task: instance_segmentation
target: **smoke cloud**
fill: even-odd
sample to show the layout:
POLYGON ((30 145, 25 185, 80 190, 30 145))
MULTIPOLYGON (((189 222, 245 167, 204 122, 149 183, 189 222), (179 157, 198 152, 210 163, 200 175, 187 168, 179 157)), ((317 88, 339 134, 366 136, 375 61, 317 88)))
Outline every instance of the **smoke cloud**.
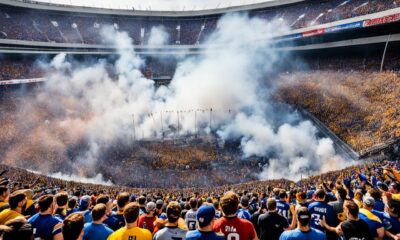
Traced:
MULTIPOLYGON (((156 88, 153 80, 146 79, 139 70, 145 63, 135 52, 132 42, 127 33, 117 31, 111 27, 102 28, 106 43, 116 47, 118 58, 115 63, 116 79, 111 77, 107 71, 105 60, 86 65, 75 65, 67 60, 64 54, 57 55, 48 66, 47 80, 44 91, 35 98, 35 103, 46 105, 46 109, 52 113, 40 127, 43 132, 49 134, 43 140, 56 141, 52 132, 56 129, 63 134, 63 141, 57 147, 56 155, 67 155, 66 145, 78 146, 83 138, 87 144, 87 149, 69 167, 74 174, 73 179, 79 176, 99 177, 94 170, 104 149, 116 140, 149 139, 157 139, 195 133, 202 134, 215 133, 221 141, 239 140, 244 159, 254 156, 271 158, 258 176, 262 179, 284 177, 297 180, 302 175, 341 168, 347 162, 335 154, 331 139, 318 138, 317 130, 309 121, 305 121, 289 107, 276 103, 272 97, 279 61, 286 56, 271 47, 273 37, 290 29, 280 21, 267 22, 257 18, 251 18, 246 15, 228 15, 219 20, 216 32, 211 35, 205 44, 205 51, 197 57, 189 56, 180 61, 170 85, 156 88)), ((168 41, 168 35, 161 29, 152 29, 148 44, 161 45, 168 41)), ((8 159, 15 158, 15 150, 8 153, 8 159)))

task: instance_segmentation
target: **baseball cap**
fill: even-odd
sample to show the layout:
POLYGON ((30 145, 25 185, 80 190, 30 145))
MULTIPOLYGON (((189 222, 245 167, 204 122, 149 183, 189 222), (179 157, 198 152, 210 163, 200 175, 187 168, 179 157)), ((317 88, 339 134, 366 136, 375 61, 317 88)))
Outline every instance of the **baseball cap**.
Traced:
POLYGON ((87 195, 83 196, 80 200, 79 205, 82 207, 87 207, 89 204, 91 200, 91 197, 87 195))
POLYGON ((156 201, 156 207, 157 209, 161 209, 163 207, 164 203, 162 199, 160 199, 156 201))
POLYGON ((146 206, 146 211, 149 212, 155 210, 156 206, 157 205, 153 202, 148 202, 146 206))
POLYGON ((374 206, 375 204, 375 200, 371 197, 366 197, 365 199, 364 197, 363 203, 367 205, 368 206, 374 206))
POLYGON ((204 227, 210 224, 210 222, 214 219, 215 215, 215 210, 213 206, 208 205, 204 205, 200 207, 197 212, 197 218, 200 227, 204 227))

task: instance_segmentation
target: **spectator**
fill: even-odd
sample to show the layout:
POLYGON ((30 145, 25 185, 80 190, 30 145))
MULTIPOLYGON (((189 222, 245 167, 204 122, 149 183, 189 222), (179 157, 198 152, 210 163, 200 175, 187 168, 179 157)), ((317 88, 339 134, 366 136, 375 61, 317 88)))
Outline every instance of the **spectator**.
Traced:
POLYGON ((84 231, 84 218, 83 214, 79 212, 75 212, 68 216, 67 216, 62 225, 62 234, 63 240, 82 240, 83 235, 84 231))
POLYGON ((221 240, 225 239, 223 235, 217 235, 213 230, 213 226, 215 222, 215 209, 211 206, 207 205, 203 205, 198 209, 196 217, 197 219, 198 225, 198 229, 196 230, 191 231, 187 232, 186 236, 186 240, 200 240, 204 239, 211 240, 221 240))
POLYGON ((185 229, 180 229, 178 226, 178 222, 180 218, 181 213, 181 209, 180 205, 176 202, 170 202, 167 207, 167 216, 168 222, 166 223, 164 228, 155 233, 153 240, 158 240, 179 239, 185 239, 186 237, 187 230, 185 229))
POLYGON ((55 207, 54 195, 45 195, 40 198, 38 202, 39 208, 39 212, 31 217, 28 221, 32 226, 34 230, 34 234, 35 238, 40 238, 46 240, 55 240, 62 239, 61 225, 62 221, 61 219, 57 218, 52 215, 54 211, 55 207))
POLYGON ((57 206, 54 214, 55 216, 63 220, 64 220, 67 214, 67 209, 68 197, 67 193, 63 192, 61 192, 55 195, 55 197, 57 206))
POLYGON ((146 206, 146 213, 140 216, 139 219, 138 226, 141 228, 148 229, 152 234, 154 230, 154 223, 157 218, 155 211, 156 211, 156 204, 153 202, 148 202, 146 206))
POLYGON ((130 198, 129 193, 125 192, 121 192, 117 197, 117 212, 113 213, 113 215, 112 216, 117 219, 118 223, 118 229, 121 227, 125 226, 125 222, 126 222, 124 218, 124 214, 123 214, 125 206, 130 203, 130 198))
POLYGON ((257 240, 258 238, 255 231, 254 226, 247 220, 238 218, 236 214, 237 214, 238 207, 239 203, 239 199, 237 195, 233 192, 227 192, 221 199, 221 205, 224 216, 215 222, 213 230, 217 232, 222 232, 228 240, 231 237, 236 237, 240 239, 244 239, 257 240))
POLYGON ((33 231, 32 226, 28 223, 24 217, 18 217, 9 221, 4 225, 0 226, 0 236, 2 236, 2 240, 33 240, 33 231))
POLYGON ((92 221, 90 206, 91 206, 91 197, 87 195, 83 196, 82 196, 79 202, 79 206, 78 211, 82 213, 84 215, 84 219, 85 223, 88 223, 92 221))
POLYGON ((1 212, 5 209, 9 208, 9 204, 7 203, 9 195, 10 195, 9 189, 5 186, 0 186, 0 212, 1 212))
POLYGON ((195 230, 196 228, 196 221, 197 217, 196 217, 198 206, 198 202, 196 198, 191 198, 189 201, 190 208, 191 208, 185 215, 185 222, 188 228, 188 230, 195 230))
POLYGON ((238 216, 240 218, 245 219, 250 221, 251 219, 251 215, 248 209, 249 207, 249 199, 245 196, 243 196, 240 201, 241 201, 240 204, 241 208, 238 209, 237 217, 238 216))
POLYGON ((22 217, 23 215, 22 214, 26 207, 27 199, 26 200, 26 195, 23 193, 18 193, 16 194, 14 193, 9 196, 9 208, 4 210, 0 213, 0 225, 4 224, 9 221, 18 217, 22 217))
POLYGON ((84 227, 84 231, 83 240, 106 240, 110 234, 114 233, 113 232, 112 230, 103 224, 103 222, 107 219, 107 215, 106 214, 107 208, 105 204, 101 203, 100 203, 96 205, 95 206, 92 211, 92 222, 90 223, 85 223, 84 227))
POLYGON ((380 219, 375 215, 371 212, 375 204, 375 200, 371 197, 366 197, 363 202, 363 208, 359 210, 359 218, 365 221, 368 225, 369 230, 372 237, 375 238, 383 238, 385 234, 384 228, 382 223, 380 219))
POLYGON ((121 228, 109 236, 108 240, 125 240, 129 239, 144 240, 150 240, 152 239, 152 235, 147 229, 143 229, 139 228, 137 224, 139 216, 139 211, 140 205, 137 203, 128 203, 124 208, 123 215, 125 220, 125 224, 126 226, 121 228))
POLYGON ((104 195, 100 195, 96 200, 96 204, 100 204, 101 203, 105 205, 106 207, 106 212, 107 218, 103 222, 106 226, 113 230, 113 231, 118 230, 119 226, 118 225, 118 220, 113 216, 112 211, 112 201, 108 195, 102 194, 104 195))
POLYGON ((260 215, 258 222, 259 229, 260 233, 260 240, 267 240, 271 239, 272 240, 279 239, 279 238, 283 231, 288 229, 289 225, 287 219, 283 216, 277 213, 277 203, 275 199, 271 198, 267 200, 267 208, 268 212, 264 214, 260 215))
POLYGON ((326 240, 326 236, 324 233, 319 230, 310 227, 311 215, 309 211, 306 207, 300 207, 297 211, 296 216, 297 214, 297 229, 289 231, 283 232, 281 235, 279 239, 282 240, 304 240, 308 239, 317 240, 326 240))

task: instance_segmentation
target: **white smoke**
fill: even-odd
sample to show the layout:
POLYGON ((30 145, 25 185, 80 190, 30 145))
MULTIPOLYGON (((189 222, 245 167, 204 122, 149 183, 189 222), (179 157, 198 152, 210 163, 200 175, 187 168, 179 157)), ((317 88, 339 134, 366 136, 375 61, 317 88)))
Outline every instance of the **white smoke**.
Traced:
POLYGON ((150 31, 150 36, 148 40, 148 45, 153 46, 158 46, 167 44, 169 40, 169 36, 164 27, 162 26, 158 26, 156 27, 152 27, 150 31))
MULTIPOLYGON (((241 139, 241 146, 244 157, 254 156, 274 156, 260 175, 261 179, 284 177, 295 179, 308 172, 316 173, 326 169, 329 161, 329 171, 343 166, 343 160, 335 154, 331 140, 318 138, 316 129, 309 121, 303 121, 297 116, 289 113, 291 120, 282 125, 276 125, 274 107, 270 99, 272 89, 264 83, 274 84, 270 77, 274 71, 274 66, 282 55, 271 47, 272 37, 290 29, 280 21, 267 22, 261 19, 249 17, 245 15, 230 15, 222 18, 218 23, 216 32, 210 36, 205 45, 205 52, 196 57, 188 57, 178 64, 175 76, 169 86, 156 89, 153 81, 145 78, 138 69, 143 65, 143 61, 135 52, 131 40, 126 33, 117 31, 111 27, 103 29, 105 41, 116 47, 119 58, 115 64, 118 78, 116 81, 109 77, 103 62, 77 68, 67 73, 65 69, 70 67, 64 55, 57 56, 51 64, 59 71, 49 74, 46 86, 50 96, 60 95, 69 98, 67 115, 59 126, 72 126, 80 131, 89 141, 90 149, 75 166, 76 172, 81 172, 83 167, 93 169, 103 147, 117 138, 128 139, 132 137, 132 119, 135 123, 136 138, 158 138, 162 136, 161 129, 167 130, 167 126, 174 126, 176 130, 173 135, 198 132, 208 133, 214 130, 222 140, 241 139), (83 119, 77 112, 86 113, 91 116, 83 119)), ((166 43, 168 39, 161 29, 152 29, 151 44, 157 45, 166 43)), ((60 103, 54 102, 54 107, 60 103)))
POLYGON ((68 181, 72 181, 82 183, 97 184, 109 186, 111 186, 114 184, 109 180, 105 181, 100 173, 91 178, 84 177, 74 174, 64 174, 60 172, 58 172, 56 173, 50 174, 50 177, 56 178, 68 181))

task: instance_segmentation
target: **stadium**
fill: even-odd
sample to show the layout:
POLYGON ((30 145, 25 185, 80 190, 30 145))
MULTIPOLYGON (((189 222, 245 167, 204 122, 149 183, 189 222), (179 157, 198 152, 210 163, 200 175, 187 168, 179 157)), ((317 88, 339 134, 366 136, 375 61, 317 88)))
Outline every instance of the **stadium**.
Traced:
POLYGON ((200 234, 207 230, 191 211, 200 215, 200 209, 212 206, 217 220, 209 224, 215 233, 223 233, 227 239, 302 239, 285 237, 298 228, 303 234, 311 229, 325 238, 308 235, 309 239, 396 239, 400 234, 400 178, 398 162, 400 158, 400 2, 396 0, 275 0, 251 4, 199 10, 168 11, 164 10, 115 9, 40 2, 25 0, 0 0, 0 218, 0 229, 3 239, 31 239, 20 233, 43 239, 151 239, 137 232, 119 238, 111 237, 123 229, 149 230, 154 239, 193 239, 192 232, 167 232, 175 224, 167 209, 179 208, 177 225, 182 231, 193 230, 200 234), (285 223, 277 235, 268 232, 269 226, 261 224, 261 216, 273 211, 275 199, 277 211, 285 223), (235 228, 251 229, 249 233, 225 228, 233 214, 226 205, 236 201, 237 218, 246 219, 235 228), (361 226, 353 226, 357 234, 348 230, 355 207, 358 218, 367 223, 370 235, 356 235, 364 232, 361 226), (86 224, 91 223, 93 215, 93 222, 111 229, 107 236, 89 235, 86 224), (85 224, 83 236, 67 236, 75 229, 69 228, 82 217, 85 224), (141 205, 137 226, 124 214, 141 205), (107 219, 97 220, 99 204, 105 199, 107 219), (51 214, 53 219, 43 220, 52 228, 42 229, 37 223, 42 216, 51 214), (311 218, 307 225, 297 218, 302 214, 311 218), (372 214, 383 227, 372 227, 372 214), (24 207, 13 207, 15 201, 19 204, 25 201, 24 207), (326 208, 325 214, 318 213, 318 208, 326 208), (21 220, 18 216, 32 216, 21 220))

